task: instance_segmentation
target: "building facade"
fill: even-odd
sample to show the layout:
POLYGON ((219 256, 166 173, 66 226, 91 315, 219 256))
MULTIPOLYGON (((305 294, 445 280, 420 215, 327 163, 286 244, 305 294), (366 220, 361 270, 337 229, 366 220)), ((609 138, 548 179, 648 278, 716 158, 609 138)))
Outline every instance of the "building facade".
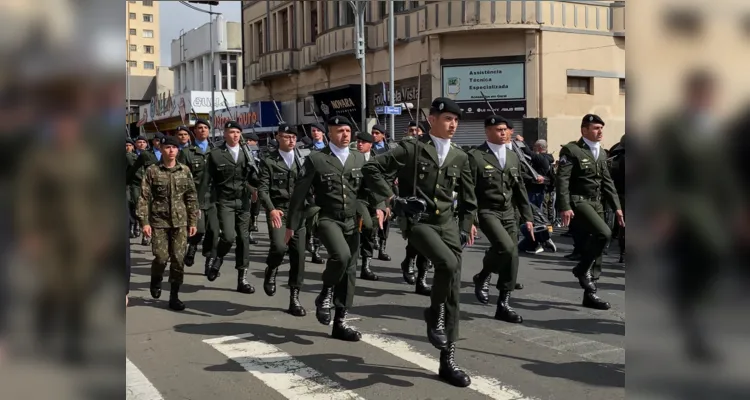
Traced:
POLYGON ((156 76, 158 67, 160 63, 159 48, 159 4, 151 0, 140 1, 130 0, 126 2, 126 25, 127 59, 130 76, 156 76))
MULTIPOLYGON (((607 123, 605 145, 617 143, 625 128, 625 88, 624 1, 547 1, 527 0, 465 1, 395 1, 394 6, 396 103, 404 101, 414 104, 416 108, 396 118, 396 138, 400 137, 409 118, 416 118, 417 108, 427 111, 432 97, 451 96, 463 107, 464 115, 454 142, 474 146, 484 140, 482 120, 492 112, 481 95, 487 96, 492 107, 513 121, 517 131, 529 141, 544 137, 554 152, 563 144, 580 136, 580 120, 587 113, 598 113, 607 123)), ((359 121, 361 82, 359 61, 354 58, 355 38, 354 15, 346 1, 246 1, 243 7, 245 97, 247 101, 274 100, 281 102, 285 120, 299 124, 312 122, 314 113, 351 115, 359 121)), ((383 95, 389 78, 387 2, 370 1, 365 14, 367 114, 375 118, 377 106, 384 104, 383 95)))
POLYGON ((170 68, 174 73, 174 88, 177 93, 193 91, 211 91, 211 42, 213 39, 215 90, 228 92, 235 91, 237 100, 241 104, 244 97, 243 87, 244 83, 241 69, 243 56, 242 51, 242 43, 241 24, 236 22, 227 22, 220 16, 215 18, 212 24, 207 23, 200 27, 183 33, 171 42, 171 54, 172 64, 170 68))

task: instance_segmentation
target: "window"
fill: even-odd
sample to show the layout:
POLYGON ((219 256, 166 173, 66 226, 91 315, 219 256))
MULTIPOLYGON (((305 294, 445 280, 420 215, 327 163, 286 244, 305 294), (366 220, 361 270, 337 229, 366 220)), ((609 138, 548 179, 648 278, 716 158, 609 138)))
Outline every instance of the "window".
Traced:
POLYGON ((570 77, 570 75, 567 79, 567 87, 568 93, 579 94, 591 94, 591 84, 592 78, 588 77, 570 77))
POLYGON ((238 90, 237 77, 237 58, 238 58, 236 54, 225 54, 221 56, 221 86, 218 90, 223 90, 227 89, 232 90, 238 90))
POLYGON ((152 70, 156 68, 155 67, 154 62, 149 61, 145 61, 143 64, 144 69, 148 70, 152 70))
POLYGON ((410 1, 410 3, 409 8, 412 9, 418 8, 420 6, 419 1, 410 1))
POLYGON ((129 47, 131 52, 137 51, 137 45, 131 44, 129 47))
POLYGON ((284 49, 290 49, 289 36, 289 14, 288 10, 283 10, 279 12, 279 16, 281 33, 281 41, 279 50, 284 49))
POLYGON ((153 38, 154 36, 154 31, 152 30, 143 30, 143 32, 142 34, 144 38, 153 38))
POLYGON ((264 28, 263 21, 256 23, 256 36, 257 40, 256 47, 257 50, 255 56, 257 57, 265 53, 265 45, 264 28))
POLYGON ((308 33, 310 39, 309 42, 314 42, 319 34, 318 25, 318 21, 317 2, 313 2, 311 6, 311 11, 309 19, 310 23, 309 24, 310 30, 308 33))
POLYGON ((136 67, 138 66, 137 61, 128 61, 130 67, 136 67))
POLYGON ((144 53, 149 54, 153 54, 154 52, 154 46, 149 45, 145 45, 144 48, 144 53))
MULTIPOLYGON (((333 5, 333 23, 331 27, 332 28, 338 27, 340 23, 340 13, 341 3, 343 3, 344 2, 336 1, 333 5)), ((348 7, 347 2, 343 4, 348 7)))
POLYGON ((396 13, 405 11, 406 7, 406 1, 393 1, 394 14, 395 13, 396 13))
POLYGON ((135 20, 137 17, 136 13, 129 13, 129 19, 131 20, 135 20))
POLYGON ((153 15, 151 14, 143 14, 143 22, 153 22, 153 15))
POLYGON ((137 35, 137 33, 136 29, 131 29, 133 28, 129 29, 129 34, 135 36, 133 35, 137 35))
POLYGON ((379 11, 379 15, 381 20, 385 19, 387 15, 388 8, 387 7, 387 2, 383 1, 379 2, 378 1, 379 11))
POLYGON ((344 6, 345 7, 344 18, 342 25, 353 25, 355 22, 355 15, 354 11, 350 5, 345 3, 344 6))
POLYGON ((626 85, 625 80, 624 78, 620 78, 619 81, 619 91, 621 95, 625 95, 626 91, 626 85))
POLYGON ((153 5, 153 0, 143 0, 142 2, 143 6, 152 7, 153 5))

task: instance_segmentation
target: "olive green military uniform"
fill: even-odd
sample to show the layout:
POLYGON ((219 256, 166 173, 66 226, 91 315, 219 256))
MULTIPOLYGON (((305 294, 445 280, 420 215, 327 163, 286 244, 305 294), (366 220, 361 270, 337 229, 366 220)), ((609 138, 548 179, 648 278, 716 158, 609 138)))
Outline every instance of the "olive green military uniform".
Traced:
POLYGON ((210 186, 212 198, 216 199, 216 204, 220 233, 216 253, 217 257, 211 269, 215 270, 213 278, 210 271, 208 275, 210 280, 215 280, 224 258, 228 253, 236 239, 236 268, 245 278, 249 262, 250 196, 254 188, 251 184, 257 180, 257 171, 250 166, 241 144, 236 162, 225 143, 209 152, 207 162, 207 170, 201 181, 200 193, 206 193, 210 186))
MULTIPOLYGON (((316 264, 323 264, 324 261, 320 255, 320 241, 316 232, 317 226, 317 213, 309 212, 306 221, 306 230, 308 249, 312 254, 312 258, 311 261, 316 264)), ((314 144, 308 148, 313 152, 320 151, 329 148, 327 147, 319 148, 314 144)), ((312 194, 314 197, 314 192, 312 194)))
POLYGON ((560 152, 557 185, 557 199, 559 211, 573 210, 575 215, 573 219, 583 234, 587 235, 579 262, 572 272, 580 279, 587 276, 593 281, 598 280, 601 273, 602 255, 604 249, 611 236, 611 231, 604 219, 604 210, 603 201, 607 201, 614 210, 621 210, 617 193, 607 167, 607 160, 605 151, 600 149, 598 158, 594 159, 592 151, 582 138, 577 141, 564 145, 560 152))
POLYGON ((196 186, 199 190, 198 197, 201 212, 198 221, 197 234, 187 240, 189 245, 187 260, 189 258, 188 264, 192 265, 195 252, 198 244, 203 240, 202 249, 202 253, 206 259, 206 269, 208 269, 216 256, 216 248, 219 238, 218 232, 219 226, 218 217, 214 200, 211 195, 210 184, 205 187, 200 185, 207 170, 208 155, 214 146, 210 142, 205 153, 198 145, 191 145, 181 150, 178 156, 177 161, 187 166, 191 171, 196 186))
POLYGON ((357 255, 359 248, 360 230, 357 215, 362 216, 362 204, 358 197, 360 188, 363 184, 363 175, 362 168, 365 163, 364 156, 357 152, 350 152, 344 166, 328 147, 320 151, 313 151, 305 158, 304 174, 297 182, 292 193, 286 227, 296 231, 302 228, 306 216, 304 207, 306 198, 312 188, 315 205, 319 208, 316 234, 328 252, 328 258, 323 275, 324 291, 333 287, 333 303, 336 308, 348 308, 352 306, 355 288, 357 255))
POLYGON ((476 204, 472 172, 467 154, 452 143, 443 163, 439 164, 437 150, 429 135, 424 135, 417 140, 405 140, 391 151, 373 158, 364 168, 367 186, 378 202, 388 200, 393 194, 390 183, 397 177, 401 195, 411 194, 415 183, 427 205, 427 214, 416 225, 406 227, 404 234, 411 245, 433 263, 435 269, 431 297, 432 306, 445 305, 445 328, 449 342, 455 342, 458 338, 462 248, 460 231, 471 232, 476 204), (459 193, 458 210, 460 221, 460 230, 454 219, 453 198, 454 190, 459 193), (417 170, 417 181, 413 180, 415 163, 417 170))
MULTIPOLYGON (((145 169, 159 162, 152 148, 147 150, 144 150, 138 155, 133 163, 129 165, 126 171, 126 183, 128 187, 129 195, 134 217, 137 219, 136 213, 137 205, 141 195, 141 185, 144 175, 145 169)), ((146 238, 143 238, 143 243, 144 245, 148 243, 146 238)))
POLYGON ((301 288, 304 279, 305 261, 305 247, 306 229, 304 225, 298 228, 288 244, 284 242, 292 192, 302 174, 296 161, 289 167, 277 149, 266 156, 261 164, 258 192, 259 203, 266 209, 266 216, 270 241, 270 247, 266 262, 268 268, 272 270, 274 275, 276 270, 281 264, 286 253, 289 252, 290 264, 289 284, 290 288, 301 288), (283 213, 282 218, 282 226, 278 228, 273 228, 270 214, 271 210, 279 210, 283 213))
MULTIPOLYGON (((136 214, 138 198, 133 198, 135 190, 132 189, 132 187, 127 180, 127 172, 136 162, 138 156, 135 151, 126 153, 126 195, 128 206, 130 221, 130 226, 129 230, 131 238, 137 237, 138 229, 137 217, 136 214)), ((140 186, 138 186, 138 190, 140 190, 140 186)))
POLYGON ((197 193, 194 183, 192 174, 187 166, 177 163, 175 167, 167 168, 161 162, 147 167, 141 187, 140 198, 138 204, 138 218, 143 226, 150 225, 152 229, 152 249, 154 256, 152 264, 152 283, 156 280, 160 281, 166 267, 167 261, 171 261, 170 268, 169 282, 179 284, 183 282, 184 267, 183 260, 185 250, 187 246, 188 228, 197 226, 198 206, 197 193))

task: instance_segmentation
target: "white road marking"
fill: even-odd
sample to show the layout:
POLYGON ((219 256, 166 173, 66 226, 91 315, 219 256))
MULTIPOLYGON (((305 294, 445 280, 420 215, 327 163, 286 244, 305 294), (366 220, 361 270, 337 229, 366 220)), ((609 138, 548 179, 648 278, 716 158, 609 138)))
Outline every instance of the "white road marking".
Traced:
POLYGON ((126 357, 126 400, 164 400, 162 396, 141 371, 126 357))
POLYGON ((242 335, 214 338, 203 341, 232 360, 238 363, 255 377, 288 399, 324 400, 365 400, 364 398, 334 382, 316 370, 312 369, 277 347, 260 341, 247 340, 236 342, 239 340, 253 337, 251 333, 242 335))
MULTIPOLYGON (((432 357, 421 353, 405 342, 394 338, 376 334, 371 334, 363 333, 362 341, 387 352, 403 360, 418 366, 426 370, 431 371, 437 374, 439 367, 439 361, 432 357)), ((475 374, 467 371, 471 377, 472 382, 469 388, 496 400, 530 400, 530 399, 514 389, 508 387, 500 381, 496 379, 475 374)))

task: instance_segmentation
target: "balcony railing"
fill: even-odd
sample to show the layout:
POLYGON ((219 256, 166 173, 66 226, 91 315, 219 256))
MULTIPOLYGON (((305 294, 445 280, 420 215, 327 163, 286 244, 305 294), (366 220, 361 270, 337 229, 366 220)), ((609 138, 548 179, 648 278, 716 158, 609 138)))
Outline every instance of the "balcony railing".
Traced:
POLYGON ((314 43, 309 43, 302 47, 299 53, 299 69, 302 70, 308 69, 315 68, 318 61, 317 45, 314 43))
POLYGON ((246 84, 256 84, 260 82, 259 78, 260 70, 260 66, 258 62, 250 63, 247 67, 247 71, 248 81, 244 83, 246 84))
POLYGON ((298 50, 281 50, 261 55, 259 59, 259 70, 258 79, 263 79, 272 76, 290 73, 299 70, 298 54, 298 50))
POLYGON ((347 26, 345 27, 336 28, 323 33, 316 39, 316 43, 318 62, 320 62, 340 55, 347 54, 354 51, 355 41, 355 34, 353 26, 347 26))

